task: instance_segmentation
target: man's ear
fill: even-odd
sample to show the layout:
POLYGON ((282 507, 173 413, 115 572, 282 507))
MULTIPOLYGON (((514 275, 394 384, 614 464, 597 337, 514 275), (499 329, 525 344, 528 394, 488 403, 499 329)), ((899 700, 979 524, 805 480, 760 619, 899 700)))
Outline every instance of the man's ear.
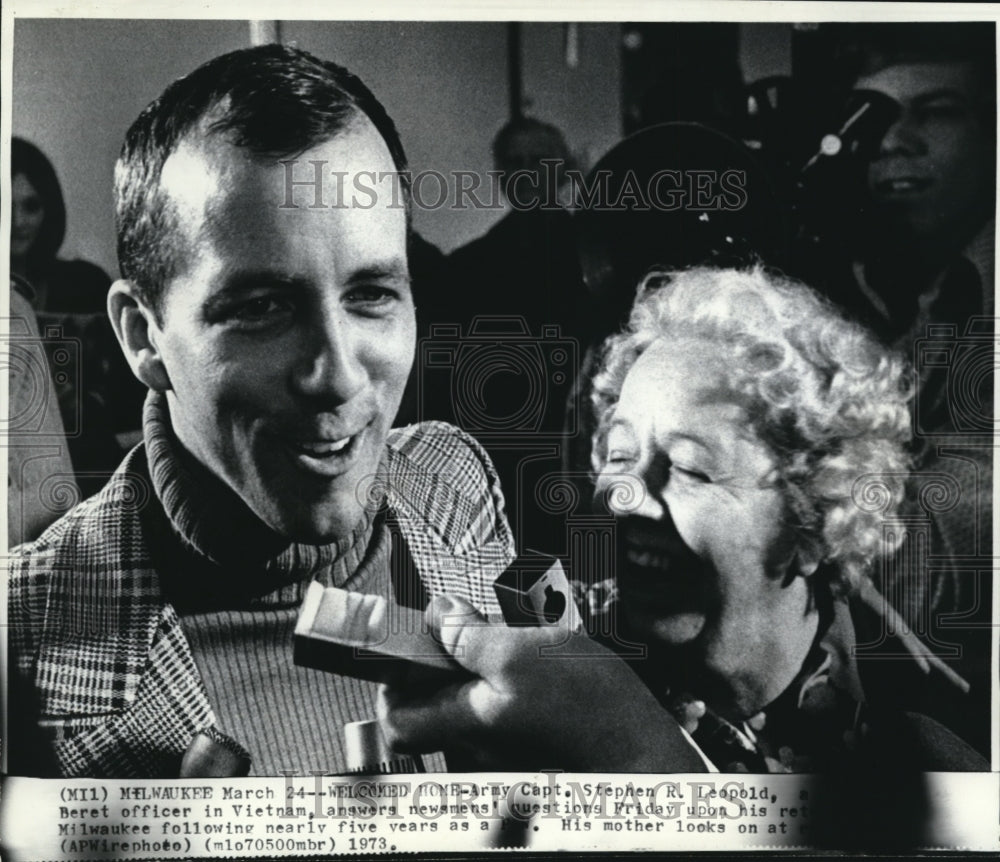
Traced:
POLYGON ((108 313, 118 341, 135 376, 148 387, 156 391, 163 392, 172 388, 165 366, 156 343, 159 331, 154 313, 139 296, 132 282, 125 280, 118 280, 111 286, 107 300, 108 313))

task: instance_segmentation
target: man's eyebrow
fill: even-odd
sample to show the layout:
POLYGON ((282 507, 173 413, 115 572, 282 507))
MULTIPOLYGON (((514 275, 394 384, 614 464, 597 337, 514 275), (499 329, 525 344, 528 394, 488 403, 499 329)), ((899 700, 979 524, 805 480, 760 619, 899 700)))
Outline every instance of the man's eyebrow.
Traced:
POLYGON ((230 293, 245 291, 257 287, 265 286, 270 287, 295 287, 303 284, 307 281, 304 277, 264 268, 262 269, 237 270, 225 276, 220 292, 230 293))
MULTIPOLYGON (((220 288, 209 298, 209 302, 216 299, 222 301, 233 296, 261 287, 284 289, 290 290, 307 286, 310 280, 304 275, 297 275, 265 268, 255 269, 236 270, 226 275, 220 288)), ((347 285, 376 281, 403 281, 409 283, 410 275, 406 263, 400 260, 363 267, 351 273, 346 280, 347 285)))
POLYGON ((268 288, 291 289, 302 286, 308 281, 305 277, 264 268, 262 269, 240 269, 227 274, 222 281, 221 285, 214 295, 223 298, 247 292, 256 288, 264 287, 268 288))
POLYGON ((346 284, 350 286, 364 283, 377 282, 404 282, 409 285, 410 275, 406 261, 399 259, 362 267, 352 272, 346 280, 346 284))

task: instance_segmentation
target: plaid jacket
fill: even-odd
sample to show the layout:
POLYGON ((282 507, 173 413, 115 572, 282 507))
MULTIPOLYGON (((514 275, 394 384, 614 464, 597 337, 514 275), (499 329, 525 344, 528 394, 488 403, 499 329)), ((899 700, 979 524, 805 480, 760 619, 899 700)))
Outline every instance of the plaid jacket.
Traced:
MULTIPOLYGON (((158 505, 148 476, 144 448, 133 449, 101 493, 77 506, 34 542, 13 549, 9 575, 9 622, 12 772, 99 777, 176 777, 182 755, 198 731, 214 731, 216 720, 174 609, 164 600, 139 517, 143 505, 158 505)), ((504 515, 503 500, 496 474, 486 454, 471 437, 444 423, 425 423, 391 432, 384 478, 387 504, 403 535, 429 595, 447 591, 463 596, 489 614, 498 613, 491 583, 514 558, 514 543, 504 515)))

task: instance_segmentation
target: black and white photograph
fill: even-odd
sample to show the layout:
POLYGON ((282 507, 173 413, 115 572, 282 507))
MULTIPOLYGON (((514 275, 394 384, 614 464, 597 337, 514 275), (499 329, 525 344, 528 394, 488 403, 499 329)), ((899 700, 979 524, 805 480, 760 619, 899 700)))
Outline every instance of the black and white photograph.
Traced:
POLYGON ((720 4, 641 6, 282 8, 260 4, 57 6, 41 0, 14 0, 2 10, 0 234, 10 309, 0 325, 0 437, 7 472, 0 851, 9 860, 256 858, 494 851, 1000 851, 1000 754, 993 500, 998 6, 991 4, 720 4))

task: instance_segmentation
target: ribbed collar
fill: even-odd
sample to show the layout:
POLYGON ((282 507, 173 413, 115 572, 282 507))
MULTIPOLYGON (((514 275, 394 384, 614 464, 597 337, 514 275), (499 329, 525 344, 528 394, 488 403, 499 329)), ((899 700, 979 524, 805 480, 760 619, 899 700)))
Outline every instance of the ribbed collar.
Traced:
POLYGON ((367 508, 361 522, 351 534, 336 542, 320 545, 293 543, 273 531, 258 518, 235 493, 195 459, 183 448, 173 432, 165 395, 150 391, 144 407, 143 424, 144 439, 153 487, 174 532, 189 552, 227 570, 241 570, 248 588, 257 593, 268 586, 274 588, 323 575, 322 581, 338 586, 345 584, 362 564, 374 533, 376 506, 367 508))

